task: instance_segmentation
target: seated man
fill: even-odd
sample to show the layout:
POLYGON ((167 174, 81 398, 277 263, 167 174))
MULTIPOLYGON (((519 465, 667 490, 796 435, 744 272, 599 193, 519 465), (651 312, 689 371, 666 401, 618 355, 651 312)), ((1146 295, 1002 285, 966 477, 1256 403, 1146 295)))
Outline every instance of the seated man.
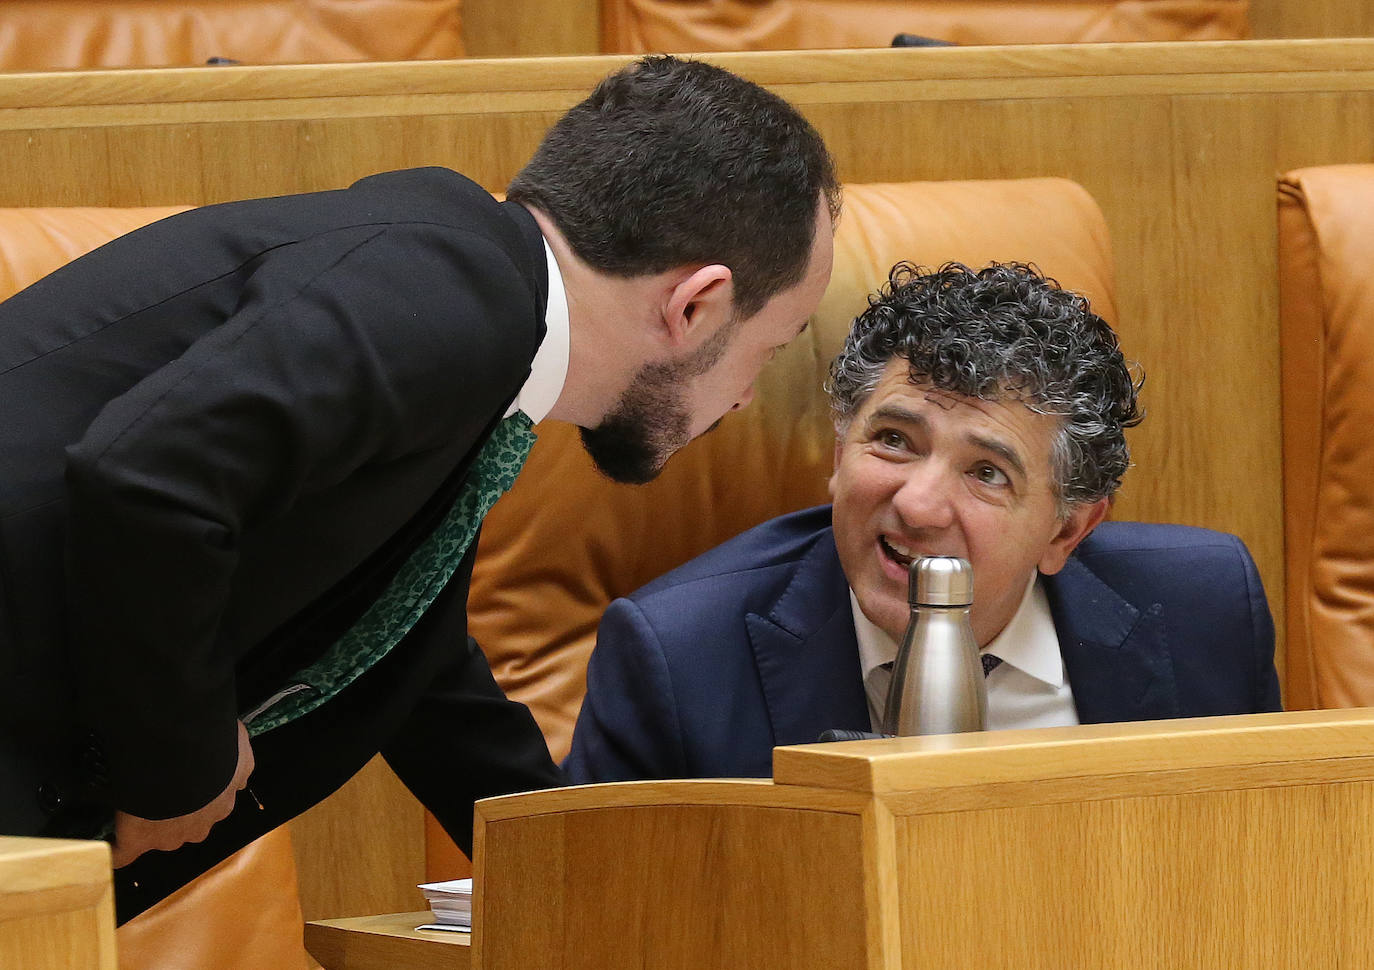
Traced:
POLYGON ((1272 711, 1279 708, 1272 623, 1255 565, 1237 537, 1176 525, 1103 522, 1129 460, 1123 429, 1139 423, 1136 389, 1111 328, 1079 297, 1022 265, 994 265, 977 272, 953 264, 927 276, 903 263, 854 326, 828 382, 837 429, 831 505, 790 514, 756 527, 611 605, 602 622, 566 770, 575 782, 677 777, 768 776, 773 746, 812 742, 827 728, 878 730, 890 677, 888 667, 908 621, 908 563, 921 554, 958 555, 970 561, 975 575, 972 625, 988 674, 988 727, 998 729, 1272 711))

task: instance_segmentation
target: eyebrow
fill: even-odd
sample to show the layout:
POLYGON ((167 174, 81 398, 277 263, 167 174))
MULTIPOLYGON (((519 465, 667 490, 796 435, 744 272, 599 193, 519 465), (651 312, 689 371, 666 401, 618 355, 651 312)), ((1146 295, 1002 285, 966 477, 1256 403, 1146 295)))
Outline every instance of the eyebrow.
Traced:
POLYGON ((1025 467, 1018 453, 1010 446, 997 440, 978 435, 969 435, 967 439, 974 444, 998 456, 1014 469, 1023 480, 1027 478, 1025 467))
POLYGON ((880 406, 869 415, 866 423, 871 425, 881 419, 893 420, 917 425, 924 429, 929 429, 929 420, 923 415, 900 405, 888 403, 880 406))
MULTIPOLYGON (((964 439, 976 447, 991 453, 1002 459, 1023 479, 1028 477, 1024 463, 1016 450, 1004 442, 981 434, 968 434, 964 439)), ((896 404, 884 404, 875 410, 869 417, 867 423, 870 427, 879 420, 888 420, 915 425, 928 434, 930 430, 930 421, 925 415, 896 404)))
POLYGON ((773 349, 776 352, 784 349, 790 345, 808 329, 810 321, 809 319, 803 322, 801 326, 793 337, 788 339, 782 343, 775 345, 773 349))

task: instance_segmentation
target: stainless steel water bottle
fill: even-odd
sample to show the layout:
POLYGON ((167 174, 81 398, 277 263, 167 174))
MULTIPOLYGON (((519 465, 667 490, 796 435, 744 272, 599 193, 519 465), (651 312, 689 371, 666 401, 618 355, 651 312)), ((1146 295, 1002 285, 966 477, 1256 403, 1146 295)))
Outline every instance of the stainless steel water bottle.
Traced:
POLYGON ((971 628, 970 609, 973 599, 973 577, 970 562, 958 557, 935 556, 915 558, 909 569, 910 620, 894 661, 884 720, 884 732, 901 736, 959 733, 985 730, 986 720, 986 687, 977 645, 971 628))

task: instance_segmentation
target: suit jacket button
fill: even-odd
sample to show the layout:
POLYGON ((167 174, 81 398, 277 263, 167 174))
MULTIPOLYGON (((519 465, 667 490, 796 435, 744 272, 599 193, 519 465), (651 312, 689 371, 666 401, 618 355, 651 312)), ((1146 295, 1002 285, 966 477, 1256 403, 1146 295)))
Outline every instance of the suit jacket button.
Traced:
POLYGON ((64 799, 62 791, 55 785, 51 783, 44 783, 37 789, 37 796, 39 804, 43 811, 48 814, 53 814, 62 806, 64 799))
POLYGON ((102 750, 96 744, 90 743, 82 750, 80 758, 82 767, 90 779, 97 784, 104 784, 108 782, 107 769, 102 750))

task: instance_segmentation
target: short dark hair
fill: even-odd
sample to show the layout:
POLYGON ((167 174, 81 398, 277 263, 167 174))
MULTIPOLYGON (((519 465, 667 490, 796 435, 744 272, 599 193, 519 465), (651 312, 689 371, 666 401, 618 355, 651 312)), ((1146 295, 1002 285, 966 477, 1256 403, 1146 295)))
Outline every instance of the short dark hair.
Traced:
POLYGON ((994 263, 978 271, 952 262, 931 273, 906 262, 893 267, 888 281, 855 322, 842 351, 832 363, 827 385, 838 429, 844 430, 880 380, 888 361, 899 356, 909 363, 909 381, 984 400, 1015 399, 1037 412, 1061 416, 1062 424, 1052 449, 1052 471, 1062 513, 1075 504, 1112 496, 1131 462, 1123 431, 1143 419, 1136 400, 1144 376, 1133 376, 1111 327, 1092 311, 1086 297, 1065 290, 1031 264, 994 263))
POLYGON ((790 104, 755 84, 707 63, 662 55, 643 58, 604 79, 589 96, 554 124, 530 161, 509 186, 507 198, 540 209, 549 216, 580 259, 600 271, 622 277, 647 275, 694 263, 727 265, 733 273, 735 308, 739 316, 753 316, 773 296, 803 279, 814 239, 817 207, 823 197, 834 222, 839 213, 840 191, 830 157, 820 136, 790 104))

